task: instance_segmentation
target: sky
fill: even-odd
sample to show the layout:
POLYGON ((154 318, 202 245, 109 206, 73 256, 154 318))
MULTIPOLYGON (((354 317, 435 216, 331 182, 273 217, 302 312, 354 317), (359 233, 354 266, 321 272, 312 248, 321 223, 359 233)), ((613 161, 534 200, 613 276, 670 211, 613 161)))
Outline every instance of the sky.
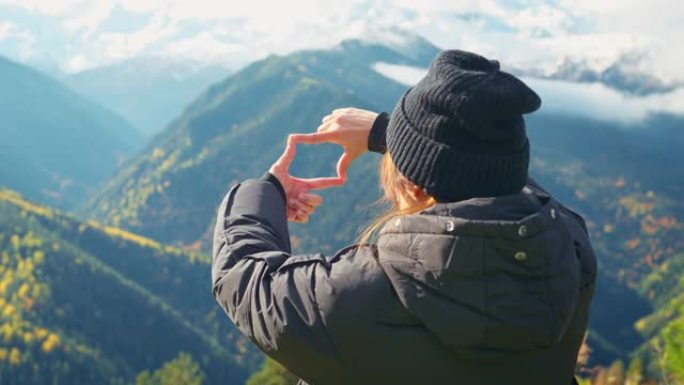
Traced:
POLYGON ((399 30, 420 34, 441 48, 462 48, 497 58, 504 63, 549 72, 565 59, 583 61, 600 70, 628 55, 632 58, 631 68, 667 82, 684 82, 684 52, 681 41, 684 36, 684 5, 678 0, 625 0, 483 1, 337 0, 239 1, 227 0, 0 0, 0 55, 58 72, 76 72, 143 55, 154 55, 236 67, 272 53, 285 53, 304 48, 330 47, 345 38, 387 39, 388 31, 399 30))

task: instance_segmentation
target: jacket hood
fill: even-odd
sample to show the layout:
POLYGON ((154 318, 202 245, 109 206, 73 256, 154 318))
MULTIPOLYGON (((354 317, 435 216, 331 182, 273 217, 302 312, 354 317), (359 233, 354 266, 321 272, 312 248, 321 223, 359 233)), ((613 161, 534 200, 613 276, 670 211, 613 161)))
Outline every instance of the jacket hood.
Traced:
POLYGON ((378 259, 404 307, 443 343, 455 352, 479 360, 496 359, 505 354, 522 350, 550 348, 559 342, 572 318, 578 299, 580 280, 580 267, 570 229, 566 223, 568 219, 557 201, 547 194, 525 187, 520 193, 496 197, 470 199, 458 202, 440 203, 417 214, 397 218, 382 227, 378 241, 378 259))

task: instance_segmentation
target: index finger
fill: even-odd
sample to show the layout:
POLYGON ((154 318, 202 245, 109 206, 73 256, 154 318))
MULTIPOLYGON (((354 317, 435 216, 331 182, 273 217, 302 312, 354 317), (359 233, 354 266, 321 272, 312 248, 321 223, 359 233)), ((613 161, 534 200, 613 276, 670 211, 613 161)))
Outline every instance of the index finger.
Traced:
POLYGON ((293 178, 303 184, 310 190, 319 189, 324 189, 339 186, 345 184, 345 178, 339 177, 325 177, 304 179, 298 178, 293 178))
POLYGON ((336 143, 340 136, 338 132, 332 131, 326 131, 324 132, 320 132, 305 134, 291 134, 290 136, 292 140, 298 143, 315 144, 323 143, 327 142, 332 143, 336 143))

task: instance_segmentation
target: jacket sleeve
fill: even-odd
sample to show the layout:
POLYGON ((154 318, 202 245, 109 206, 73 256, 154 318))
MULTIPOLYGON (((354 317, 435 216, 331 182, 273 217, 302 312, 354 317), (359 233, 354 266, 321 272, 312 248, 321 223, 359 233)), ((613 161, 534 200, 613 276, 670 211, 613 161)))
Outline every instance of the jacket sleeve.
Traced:
POLYGON ((372 152, 383 154, 386 152, 386 131, 389 121, 389 115, 385 112, 381 112, 376 118, 372 126, 369 134, 368 143, 368 150, 372 152))
POLYGON ((287 225, 285 200, 278 188, 278 184, 263 177, 259 180, 248 180, 233 187, 226 196, 220 206, 215 230, 212 273, 213 295, 239 330, 268 355, 302 378, 313 383, 320 383, 321 379, 341 378, 341 362, 336 352, 320 311, 318 299, 323 296, 328 302, 330 293, 328 282, 336 265, 353 263, 349 248, 341 250, 335 257, 328 259, 320 254, 292 256, 287 225))

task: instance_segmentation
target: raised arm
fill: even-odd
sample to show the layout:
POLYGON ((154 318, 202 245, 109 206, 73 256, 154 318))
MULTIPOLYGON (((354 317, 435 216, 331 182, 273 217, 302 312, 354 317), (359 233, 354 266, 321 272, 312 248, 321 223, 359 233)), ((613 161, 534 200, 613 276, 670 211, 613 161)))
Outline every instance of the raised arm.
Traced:
POLYGON ((340 371, 340 362, 330 341, 318 307, 316 282, 322 280, 329 272, 330 266, 322 255, 310 255, 292 256, 287 226, 285 201, 274 182, 263 180, 247 180, 233 187, 224 199, 219 209, 215 230, 212 272, 213 294, 220 305, 239 330, 268 355, 301 377, 313 381, 340 371))
POLYGON ((350 246, 329 257, 320 254, 292 255, 287 224, 288 216, 288 196, 304 193, 309 188, 331 187, 340 183, 339 178, 298 179, 288 176, 287 168, 294 155, 294 145, 290 139, 286 152, 261 179, 250 179, 236 185, 227 194, 220 205, 214 235, 212 277, 213 294, 220 305, 239 330, 268 355, 305 380, 315 384, 335 378, 344 383, 342 366, 344 361, 338 355, 334 338, 326 326, 326 317, 337 304, 337 296, 361 289, 364 284, 348 277, 366 277, 358 272, 359 268, 374 263, 372 246, 350 246))

